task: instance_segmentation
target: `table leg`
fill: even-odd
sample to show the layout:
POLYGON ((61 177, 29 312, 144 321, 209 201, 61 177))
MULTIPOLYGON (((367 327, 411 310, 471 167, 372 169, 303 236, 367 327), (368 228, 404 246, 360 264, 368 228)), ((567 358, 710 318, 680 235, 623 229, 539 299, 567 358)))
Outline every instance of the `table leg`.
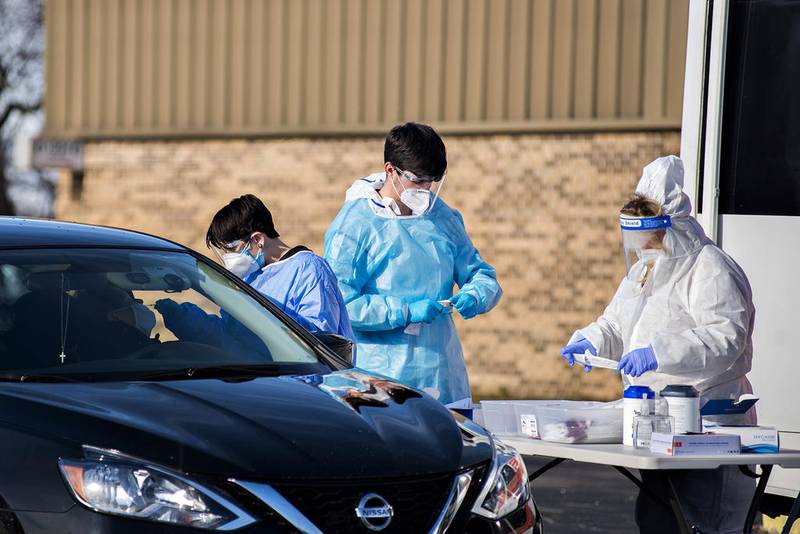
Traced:
POLYGON ((800 493, 795 500, 793 504, 790 512, 786 522, 782 530, 782 534, 789 534, 794 523, 800 515, 800 493))
POLYGON ((645 493, 658 504, 668 511, 671 510, 670 505, 663 499, 644 484, 629 471, 625 468, 620 466, 611 466, 628 479, 642 491, 645 493))
POLYGON ((669 505, 673 513, 675 519, 677 523, 680 534, 696 534, 700 531, 689 524, 685 516, 682 508, 680 504, 680 500, 668 471, 663 471, 655 470, 652 473, 658 482, 664 489, 669 501, 669 505))
POLYGON ((744 534, 750 534, 763 497, 773 466, 771 465, 762 465, 761 470, 762 472, 747 515, 743 531, 744 534))
POLYGON ((529 476, 528 481, 531 482, 548 471, 557 466, 566 460, 565 458, 555 458, 547 464, 539 469, 529 476))

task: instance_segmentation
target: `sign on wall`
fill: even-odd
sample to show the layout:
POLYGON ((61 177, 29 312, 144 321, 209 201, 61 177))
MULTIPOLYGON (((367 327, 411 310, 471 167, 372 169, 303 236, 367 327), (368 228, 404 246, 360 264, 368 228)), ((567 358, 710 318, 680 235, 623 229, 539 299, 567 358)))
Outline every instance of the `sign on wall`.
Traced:
POLYGON ((46 139, 40 138, 33 141, 33 166, 40 169, 49 168, 63 168, 78 171, 83 169, 83 141, 67 140, 46 139))

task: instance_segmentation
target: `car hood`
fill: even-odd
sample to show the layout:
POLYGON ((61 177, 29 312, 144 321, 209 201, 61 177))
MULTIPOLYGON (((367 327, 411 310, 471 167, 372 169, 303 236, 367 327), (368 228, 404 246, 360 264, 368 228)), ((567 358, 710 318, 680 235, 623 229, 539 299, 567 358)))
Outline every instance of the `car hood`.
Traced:
POLYGON ((25 384, 0 384, 0 417, 6 424, 33 429, 39 435, 45 434, 80 453, 80 444, 110 449, 188 473, 231 476, 262 480, 401 477, 450 472, 491 459, 491 446, 488 439, 473 439, 462 432, 449 411, 430 397, 375 376, 348 369, 324 375, 264 377, 243 381, 213 379, 152 382, 25 384))

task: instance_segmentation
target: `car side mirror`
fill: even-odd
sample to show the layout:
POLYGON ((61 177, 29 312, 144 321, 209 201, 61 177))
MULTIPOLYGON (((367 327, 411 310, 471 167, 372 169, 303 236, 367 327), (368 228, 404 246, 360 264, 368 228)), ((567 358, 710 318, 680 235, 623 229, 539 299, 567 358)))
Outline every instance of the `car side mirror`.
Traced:
POLYGON ((314 334, 325 346, 334 352, 347 362, 351 364, 353 363, 353 347, 354 345, 352 341, 338 334, 327 332, 320 332, 314 334))

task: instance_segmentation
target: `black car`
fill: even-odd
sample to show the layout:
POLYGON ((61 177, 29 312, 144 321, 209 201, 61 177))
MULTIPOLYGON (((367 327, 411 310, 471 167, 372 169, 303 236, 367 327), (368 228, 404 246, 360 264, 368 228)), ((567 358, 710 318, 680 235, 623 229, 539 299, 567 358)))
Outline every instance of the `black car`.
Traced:
POLYGON ((444 533, 537 533, 542 529, 520 456, 481 428, 451 412, 425 394, 382 377, 360 371, 282 313, 266 299, 202 255, 165 240, 129 231, 58 222, 0 218, 0 534, 189 532, 200 530, 250 533, 325 532, 444 533), (181 309, 186 320, 165 320, 159 311, 166 306, 181 309))

